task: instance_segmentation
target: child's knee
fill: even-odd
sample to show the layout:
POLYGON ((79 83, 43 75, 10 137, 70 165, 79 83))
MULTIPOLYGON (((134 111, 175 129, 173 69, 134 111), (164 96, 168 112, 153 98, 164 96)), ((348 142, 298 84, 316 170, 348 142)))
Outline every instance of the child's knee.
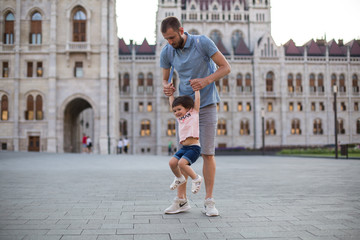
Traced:
POLYGON ((178 161, 180 162, 178 163, 180 168, 183 168, 189 165, 190 165, 188 161, 186 159, 182 158, 178 161))
POLYGON ((178 160, 175 158, 171 158, 169 162, 169 166, 172 168, 176 168, 178 165, 178 160))

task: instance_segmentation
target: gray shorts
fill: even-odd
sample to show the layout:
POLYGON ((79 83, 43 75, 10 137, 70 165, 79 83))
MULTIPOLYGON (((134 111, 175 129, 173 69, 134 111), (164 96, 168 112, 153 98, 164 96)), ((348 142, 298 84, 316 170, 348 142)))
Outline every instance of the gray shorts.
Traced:
MULTIPOLYGON (((201 154, 208 155, 215 155, 215 143, 217 124, 218 117, 217 115, 216 104, 211 104, 200 109, 199 116, 199 127, 200 135, 199 137, 201 149, 201 154)), ((177 143, 179 143, 178 129, 177 120, 176 122, 176 131, 177 143)), ((179 149, 183 146, 179 144, 178 148, 179 149)))

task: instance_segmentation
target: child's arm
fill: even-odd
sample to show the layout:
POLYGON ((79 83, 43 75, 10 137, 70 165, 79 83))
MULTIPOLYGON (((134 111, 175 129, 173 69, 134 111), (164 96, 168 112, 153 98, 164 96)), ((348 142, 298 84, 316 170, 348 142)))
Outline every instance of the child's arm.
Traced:
POLYGON ((195 91, 195 98, 194 105, 194 109, 199 112, 200 108, 200 91, 195 91))

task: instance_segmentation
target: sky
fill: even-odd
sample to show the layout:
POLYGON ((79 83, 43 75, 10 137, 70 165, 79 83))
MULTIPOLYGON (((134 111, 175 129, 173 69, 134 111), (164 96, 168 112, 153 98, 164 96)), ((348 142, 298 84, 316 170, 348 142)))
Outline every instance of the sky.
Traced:
MULTIPOLYGON (((358 17, 360 9, 360 0, 355 0, 270 0, 271 6, 272 36, 277 45, 285 44, 288 40, 293 39, 296 45, 303 45, 310 40, 322 39, 326 38, 326 41, 342 39, 346 43, 354 39, 360 39, 360 27, 358 27, 358 17)), ((145 37, 150 44, 155 44, 155 29, 156 15, 158 0, 117 0, 117 10, 118 36, 124 39, 128 45, 130 39, 134 40, 137 44, 141 44, 145 37)))

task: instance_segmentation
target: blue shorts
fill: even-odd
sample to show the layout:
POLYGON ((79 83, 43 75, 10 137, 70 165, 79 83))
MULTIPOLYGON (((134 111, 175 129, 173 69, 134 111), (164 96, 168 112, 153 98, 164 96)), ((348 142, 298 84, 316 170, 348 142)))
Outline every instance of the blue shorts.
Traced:
POLYGON ((189 165, 190 165, 196 162, 196 161, 199 157, 201 153, 201 147, 197 145, 192 145, 188 146, 184 146, 178 151, 173 156, 179 160, 182 158, 186 159, 189 163, 189 165))

